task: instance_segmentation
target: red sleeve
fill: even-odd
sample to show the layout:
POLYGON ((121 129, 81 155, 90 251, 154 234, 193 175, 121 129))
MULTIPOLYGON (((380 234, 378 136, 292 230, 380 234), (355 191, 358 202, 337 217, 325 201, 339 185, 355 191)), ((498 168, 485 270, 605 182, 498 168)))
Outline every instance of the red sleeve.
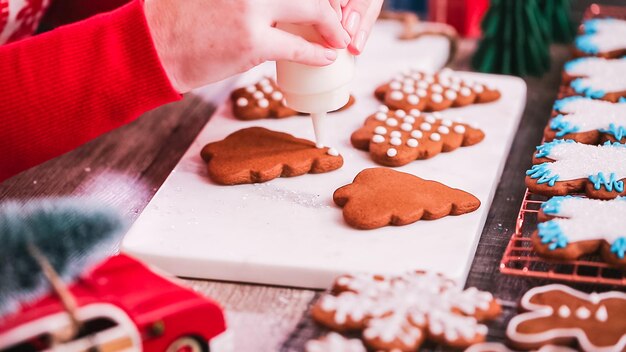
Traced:
POLYGON ((0 181, 30 167, 64 153, 104 133, 131 121, 144 112, 166 103, 180 99, 180 95, 172 87, 160 63, 149 32, 140 0, 136 0, 116 10, 24 40, 0 47, 0 181))

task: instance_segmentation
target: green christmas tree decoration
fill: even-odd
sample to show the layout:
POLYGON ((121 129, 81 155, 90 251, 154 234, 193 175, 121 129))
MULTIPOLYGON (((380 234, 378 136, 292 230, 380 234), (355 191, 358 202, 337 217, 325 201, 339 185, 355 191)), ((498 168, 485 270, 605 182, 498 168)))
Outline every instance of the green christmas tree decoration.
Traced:
POLYGON ((539 6, 547 23, 548 29, 548 33, 552 42, 557 43, 570 43, 574 38, 576 30, 576 27, 571 17, 571 0, 539 0, 539 6))
POLYGON ((119 215, 111 209, 94 202, 81 199, 60 198, 39 201, 27 204, 8 202, 0 205, 0 317, 18 308, 20 303, 35 300, 48 292, 50 287, 40 265, 33 256, 32 247, 36 248, 37 252, 44 256, 65 283, 70 283, 80 274, 88 268, 114 253, 125 228, 124 223, 119 215))
POLYGON ((539 7, 537 0, 491 0, 491 5, 484 17, 481 26, 483 33, 483 37, 472 59, 472 66, 477 70, 482 72, 497 73, 522 76, 530 75, 539 76, 549 69, 550 64, 548 27, 539 7))

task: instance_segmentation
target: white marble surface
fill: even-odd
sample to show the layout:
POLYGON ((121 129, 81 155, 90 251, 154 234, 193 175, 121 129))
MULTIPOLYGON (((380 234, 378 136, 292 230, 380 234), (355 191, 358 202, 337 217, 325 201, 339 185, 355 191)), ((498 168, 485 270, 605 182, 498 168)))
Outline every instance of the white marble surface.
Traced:
MULTIPOLYGON (((337 274, 356 271, 395 272, 416 269, 428 269, 441 272, 461 282, 465 280, 498 182, 525 103, 526 87, 522 80, 510 77, 466 73, 462 75, 494 85, 504 94, 498 102, 447 110, 443 115, 476 124, 486 132, 483 143, 437 156, 433 159, 414 162, 397 169, 468 191, 481 199, 482 206, 471 214, 432 221, 421 221, 404 227, 388 227, 367 231, 352 229, 343 222, 341 209, 332 203, 332 194, 336 188, 351 182, 356 174, 364 168, 376 166, 367 153, 354 149, 349 142, 350 135, 379 104, 373 97, 374 88, 400 70, 411 67, 438 67, 445 59, 445 43, 438 38, 412 42, 400 42, 393 39, 390 23, 369 42, 367 54, 359 59, 353 90, 358 103, 347 111, 328 116, 329 140, 342 153, 345 162, 343 168, 330 173, 278 179, 263 184, 230 186, 219 186, 208 180, 199 152, 204 144, 221 139, 230 133, 249 126, 262 126, 312 140, 313 134, 310 119, 301 116, 286 119, 243 122, 233 119, 228 104, 223 104, 202 131, 126 236, 122 250, 178 276, 326 289, 337 274)), ((262 74, 272 72, 274 66, 269 64, 243 75, 238 84, 255 81, 262 74)))

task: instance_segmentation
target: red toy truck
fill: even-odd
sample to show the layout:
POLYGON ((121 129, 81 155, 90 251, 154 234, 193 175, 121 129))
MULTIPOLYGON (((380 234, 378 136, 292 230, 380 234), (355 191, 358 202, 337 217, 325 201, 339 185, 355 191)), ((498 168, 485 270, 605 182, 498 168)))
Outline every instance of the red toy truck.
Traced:
POLYGON ((141 263, 126 255, 118 255, 108 259, 81 277, 69 287, 79 306, 76 316, 82 323, 82 329, 74 338, 58 343, 60 336, 66 335, 70 325, 69 315, 65 312, 59 300, 54 294, 50 294, 0 319, 0 351, 14 352, 43 351, 98 351, 102 352, 125 351, 171 352, 217 352, 231 349, 222 310, 217 304, 156 274, 141 263))

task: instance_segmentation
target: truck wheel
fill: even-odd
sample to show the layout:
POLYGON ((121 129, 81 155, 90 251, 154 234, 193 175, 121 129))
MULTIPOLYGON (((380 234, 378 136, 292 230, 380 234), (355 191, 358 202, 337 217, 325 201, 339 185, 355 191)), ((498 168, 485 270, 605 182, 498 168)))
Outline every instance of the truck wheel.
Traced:
POLYGON ((197 338, 189 336, 185 336, 177 339, 168 346, 166 352, 205 352, 207 349, 197 338))

